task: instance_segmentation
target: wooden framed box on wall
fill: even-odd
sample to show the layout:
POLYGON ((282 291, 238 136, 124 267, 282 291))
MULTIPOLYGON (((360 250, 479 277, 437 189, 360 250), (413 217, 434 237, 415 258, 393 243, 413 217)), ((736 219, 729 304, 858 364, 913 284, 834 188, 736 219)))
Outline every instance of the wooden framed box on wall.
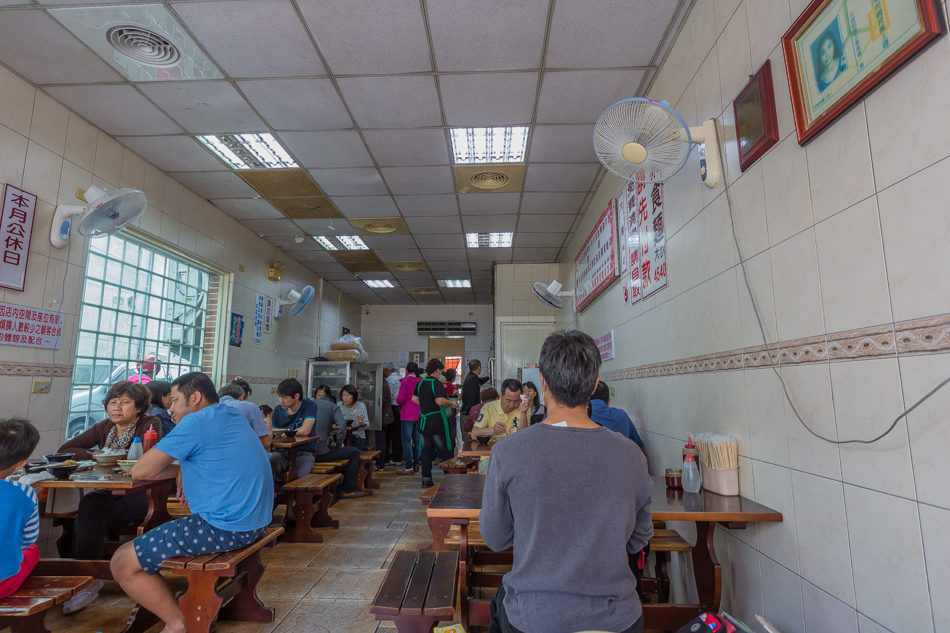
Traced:
POLYGON ((743 173, 753 164, 772 146, 779 140, 779 134, 770 63, 768 59, 763 66, 755 73, 733 102, 740 169, 743 173))

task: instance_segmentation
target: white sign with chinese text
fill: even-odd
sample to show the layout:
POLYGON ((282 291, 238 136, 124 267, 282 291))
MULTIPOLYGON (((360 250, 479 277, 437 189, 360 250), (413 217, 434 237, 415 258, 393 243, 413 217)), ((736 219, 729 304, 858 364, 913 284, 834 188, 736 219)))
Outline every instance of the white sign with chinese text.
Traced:
POLYGON ((626 185, 620 191, 617 200, 617 222, 619 238, 618 242, 619 258, 619 274, 622 275, 626 272, 629 266, 629 245, 627 233, 627 220, 628 211, 627 206, 626 185))
POLYGON ((409 351, 399 351, 397 356, 398 360, 397 360, 399 367, 404 367, 408 364, 409 360, 409 351))
POLYGON ((2 219, 0 219, 0 248, 2 252, 0 259, 0 287, 21 291, 24 289, 33 223, 37 198, 36 196, 7 183, 4 189, 2 209, 2 219))
POLYGON ((663 210, 663 188, 661 183, 629 182, 627 186, 626 196, 627 210, 626 218, 630 272, 627 300, 631 305, 648 296, 667 285, 666 253, 665 248, 665 228, 663 210))
POLYGON ((262 334, 264 325, 265 299, 264 295, 257 293, 256 300, 254 318, 253 339, 253 343, 260 345, 262 342, 262 334))
POLYGON ((611 199, 588 238, 575 259, 575 311, 579 312, 586 306, 617 277, 616 255, 615 200, 611 199))
POLYGON ((272 297, 265 297, 264 324, 263 331, 266 333, 271 333, 272 322, 273 316, 273 308, 274 306, 272 297))
POLYGON ((64 315, 60 313, 7 303, 0 303, 0 343, 49 349, 61 349, 64 320, 64 315))
POLYGON ((613 330, 611 330, 595 339, 595 342, 600 352, 601 358, 602 361, 614 359, 613 330))

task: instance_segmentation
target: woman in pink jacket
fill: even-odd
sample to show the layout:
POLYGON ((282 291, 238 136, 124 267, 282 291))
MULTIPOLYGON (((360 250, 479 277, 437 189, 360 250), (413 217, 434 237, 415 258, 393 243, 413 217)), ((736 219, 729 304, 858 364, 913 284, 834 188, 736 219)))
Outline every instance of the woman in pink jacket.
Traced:
POLYGON ((407 375, 400 380, 400 387, 396 402, 400 406, 401 429, 403 452, 406 462, 405 470, 397 471, 397 475, 411 475, 419 469, 421 449, 419 425, 420 413, 419 405, 413 402, 412 398, 416 385, 422 380, 417 374, 421 371, 415 362, 409 362, 406 367, 407 375))

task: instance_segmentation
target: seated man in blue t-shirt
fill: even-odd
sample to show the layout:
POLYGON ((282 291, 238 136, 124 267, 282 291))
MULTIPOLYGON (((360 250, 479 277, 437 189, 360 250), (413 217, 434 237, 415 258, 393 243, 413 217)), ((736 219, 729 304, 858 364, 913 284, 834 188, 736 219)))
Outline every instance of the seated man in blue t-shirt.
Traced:
POLYGON ((610 392, 606 382, 600 381, 590 399, 591 411, 590 419, 604 427, 619 433, 633 441, 642 449, 644 444, 627 413, 621 409, 610 407, 610 392))
POLYGON ((159 526, 119 548, 110 563, 114 577, 128 595, 165 622, 165 633, 187 630, 179 604, 158 572, 164 559, 181 555, 199 555, 239 549, 254 542, 265 533, 273 514, 273 491, 267 456, 260 441, 239 410, 220 404, 213 383, 205 374, 193 372, 179 377, 172 385, 170 413, 177 424, 174 430, 140 458, 131 473, 133 480, 152 480, 179 476, 179 494, 186 498, 192 514, 159 526), (172 463, 176 459, 180 461, 180 468, 172 463))
MULTIPOLYGON (((349 460, 344 468, 340 498, 363 497, 364 493, 355 491, 361 451, 355 447, 329 447, 328 440, 333 426, 343 430, 346 424, 339 406, 325 398, 314 400, 303 397, 303 387, 297 379, 289 378, 280 382, 277 389, 280 405, 274 408, 272 415, 272 425, 273 429, 290 428, 298 429, 295 437, 309 436, 314 437, 314 441, 300 446, 296 455, 297 479, 309 474, 314 462, 349 460)), ((270 453, 269 459, 274 479, 280 481, 289 468, 289 458, 284 450, 270 453)))

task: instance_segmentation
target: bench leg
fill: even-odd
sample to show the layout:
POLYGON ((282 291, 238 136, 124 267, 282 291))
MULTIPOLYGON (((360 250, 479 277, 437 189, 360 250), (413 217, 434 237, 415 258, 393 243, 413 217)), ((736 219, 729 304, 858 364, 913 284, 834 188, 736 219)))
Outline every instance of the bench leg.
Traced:
POLYGON ((365 484, 368 474, 367 461, 361 460, 359 464, 355 487, 355 491, 363 493, 367 496, 370 496, 374 493, 370 490, 367 490, 367 486, 365 484))
POLYGON ((160 623, 160 619, 152 613, 137 603, 133 608, 124 628, 122 629, 122 633, 145 633, 158 623, 160 623))
POLYGON ((9 626, 12 633, 50 633, 50 630, 46 628, 44 623, 46 611, 42 611, 28 616, 16 617, 12 617, 0 616, 0 630, 9 626))
POLYGON ((324 541, 322 535, 315 533, 311 527, 311 522, 314 517, 315 509, 313 501, 314 493, 307 491, 296 491, 293 497, 292 508, 288 508, 284 523, 285 533, 283 538, 284 542, 305 543, 320 543, 324 541))
POLYGON ((188 581, 188 589, 178 600, 184 616, 188 633, 209 633, 222 605, 222 598, 217 594, 216 587, 219 577, 208 573, 188 573, 187 577, 188 581))
POLYGON ((225 620, 260 622, 273 622, 275 618, 275 608, 264 606, 256 594, 256 588, 265 570, 265 566, 259 558, 259 550, 238 564, 236 569, 238 573, 246 573, 246 585, 243 590, 236 594, 233 598, 221 611, 220 619, 225 620))
POLYGON ((339 521, 334 519, 329 515, 328 510, 332 504, 335 496, 336 486, 332 485, 324 490, 320 497, 319 502, 316 506, 316 512, 313 516, 310 522, 311 527, 317 528, 318 527, 337 529, 339 528, 339 521))
POLYGON ((376 465, 373 461, 369 461, 367 467, 367 471, 366 478, 364 484, 365 488, 372 490, 380 488, 380 484, 373 479, 373 474, 377 469, 376 465))
POLYGON ((431 633, 435 626, 439 623, 438 619, 434 621, 426 619, 413 619, 409 620, 396 618, 395 622, 398 633, 431 633))

